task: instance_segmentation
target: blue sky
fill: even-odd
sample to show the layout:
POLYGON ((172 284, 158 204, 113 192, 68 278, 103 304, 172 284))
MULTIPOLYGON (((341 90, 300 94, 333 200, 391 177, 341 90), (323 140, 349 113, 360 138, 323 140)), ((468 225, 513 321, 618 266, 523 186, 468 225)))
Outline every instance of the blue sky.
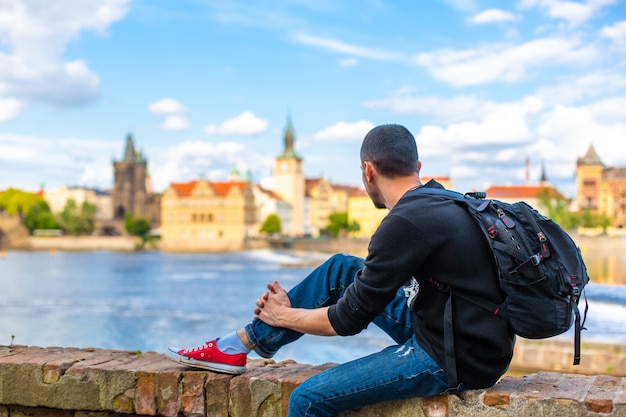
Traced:
POLYGON ((363 135, 376 124, 402 123, 415 133, 425 176, 450 176, 458 190, 483 189, 492 184, 524 184, 527 158, 530 162, 530 181, 538 181, 543 160, 549 180, 568 197, 575 194, 575 161, 593 144, 606 165, 626 166, 626 2, 622 0, 529 0, 509 1, 455 0, 424 1, 340 0, 205 1, 121 0, 0 0, 0 190, 11 186, 31 191, 71 184, 107 189, 113 184, 112 161, 122 158, 126 134, 132 133, 137 147, 145 154, 156 191, 163 191, 170 183, 197 179, 226 180, 232 167, 250 172, 255 183, 271 175, 272 160, 282 151, 282 136, 289 114, 294 125, 297 152, 303 157, 306 177, 327 176, 333 183, 360 185, 358 152, 363 135))

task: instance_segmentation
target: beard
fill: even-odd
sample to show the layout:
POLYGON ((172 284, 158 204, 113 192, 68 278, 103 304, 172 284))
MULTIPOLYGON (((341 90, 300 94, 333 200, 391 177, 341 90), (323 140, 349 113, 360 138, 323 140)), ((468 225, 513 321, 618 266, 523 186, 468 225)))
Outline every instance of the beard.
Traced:
POLYGON ((384 202, 381 194, 379 190, 373 186, 372 185, 365 187, 367 193, 375 207, 379 209, 383 209, 387 207, 386 206, 384 202))

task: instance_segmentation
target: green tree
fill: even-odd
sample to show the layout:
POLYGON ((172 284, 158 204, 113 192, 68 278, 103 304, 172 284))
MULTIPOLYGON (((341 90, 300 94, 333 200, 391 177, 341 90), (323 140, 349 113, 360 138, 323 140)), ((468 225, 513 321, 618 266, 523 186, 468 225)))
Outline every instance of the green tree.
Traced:
POLYGON ((150 236, 150 232, 152 228, 150 223, 145 217, 133 217, 131 213, 126 213, 125 218, 125 228, 128 234, 133 236, 137 236, 141 238, 141 242, 135 245, 135 250, 145 250, 146 244, 150 244, 154 248, 156 248, 156 240, 159 238, 155 236, 150 236))
POLYGON ((59 224, 50 210, 46 202, 42 200, 42 201, 32 205, 25 216, 23 218, 23 224, 32 234, 34 230, 49 229, 59 229, 59 224))
POLYGON ((52 214, 46 201, 35 193, 25 192, 14 188, 10 188, 0 194, 0 209, 10 215, 20 215, 24 225, 31 233, 36 229, 55 229, 59 227, 58 223, 52 214))
POLYGON ((349 222, 347 212, 337 212, 339 213, 334 213, 329 216, 329 224, 325 229, 331 236, 336 237, 343 233, 348 233, 360 230, 360 225, 355 221, 349 222))
POLYGON ((7 214, 12 215, 19 214, 24 216, 27 215, 32 206, 36 206, 42 203, 49 209, 48 205, 41 197, 34 193, 26 192, 14 188, 10 188, 0 194, 0 206, 7 214))
POLYGON ((270 234, 280 233, 282 229, 280 218, 275 214, 270 214, 266 219, 260 229, 260 232, 270 234))
POLYGON ((605 229, 611 225, 611 220, 608 216, 599 214, 593 214, 588 208, 578 213, 579 222, 580 226, 590 228, 595 228, 600 227, 605 229))
POLYGON ((92 234, 95 229, 95 222, 96 206, 85 201, 79 208, 75 200, 69 198, 60 216, 63 229, 66 233, 74 235, 87 235, 92 234))
POLYGON ((570 200, 562 198, 556 197, 547 190, 541 190, 537 196, 541 207, 545 210, 545 214, 566 230, 572 230, 579 226, 584 227, 593 228, 600 227, 605 229, 611 225, 611 220, 608 216, 599 214, 594 214, 588 209, 575 213, 569 210, 570 200))
POLYGON ((151 225, 147 219, 143 217, 133 217, 131 213, 127 213, 125 217, 125 228, 128 234, 140 237, 146 239, 151 229, 151 225))
POLYGON ((544 210, 544 214, 558 224, 564 229, 571 230, 577 227, 579 223, 579 220, 577 216, 568 209, 571 201, 553 193, 547 189, 542 189, 537 196, 539 202, 539 206, 544 210))

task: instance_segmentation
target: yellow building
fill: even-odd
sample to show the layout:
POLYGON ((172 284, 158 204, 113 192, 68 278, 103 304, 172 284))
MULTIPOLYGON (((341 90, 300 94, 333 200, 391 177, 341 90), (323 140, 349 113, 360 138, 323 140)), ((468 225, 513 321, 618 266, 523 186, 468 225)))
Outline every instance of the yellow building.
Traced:
POLYGON ((162 196, 161 213, 161 249, 168 251, 227 251, 244 249, 245 239, 255 233, 258 226, 252 186, 248 181, 211 182, 202 179, 185 183, 172 183, 162 196))
POLYGON ((348 202, 350 194, 359 189, 358 188, 344 185, 331 184, 325 176, 318 178, 314 178, 306 179, 306 195, 305 226, 306 234, 317 238, 328 225, 330 215, 334 213, 344 213, 348 212, 348 202))
POLYGON ((585 155, 577 160, 576 173, 576 181, 577 189, 576 202, 579 209, 588 209, 595 214, 607 215, 611 220, 613 227, 623 228, 625 224, 626 212, 626 168, 606 167, 597 154, 593 146, 590 146, 585 155))
POLYGON ((380 209, 376 208, 364 189, 360 189, 349 196, 348 205, 348 221, 351 222, 356 221, 360 227, 359 231, 353 233, 351 236, 363 238, 370 238, 380 224, 383 218, 387 215, 388 211, 387 209, 380 209))

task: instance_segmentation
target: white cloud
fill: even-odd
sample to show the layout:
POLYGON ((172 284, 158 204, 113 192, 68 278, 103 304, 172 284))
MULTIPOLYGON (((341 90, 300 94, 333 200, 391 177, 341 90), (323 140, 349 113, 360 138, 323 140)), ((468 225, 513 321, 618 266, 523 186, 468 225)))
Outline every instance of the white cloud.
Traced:
POLYGON ((111 158, 120 152, 123 144, 97 139, 53 138, 12 134, 0 134, 0 190, 12 186, 34 192, 32 184, 46 183, 46 188, 54 188, 64 185, 79 185, 103 189, 111 187, 113 174, 111 158), (69 177, 71 183, 67 182, 69 177), (19 171, 19 175, 14 174, 19 171))
POLYGON ((513 21, 516 19, 514 14, 498 9, 489 9, 474 15, 467 19, 468 23, 479 24, 483 24, 503 22, 513 21))
POLYGON ((190 125, 186 117, 181 115, 170 115, 166 117, 166 118, 164 123, 162 127, 166 130, 183 130, 188 129, 190 125))
POLYGON ((224 181, 228 179, 229 171, 236 166, 241 172, 249 171, 258 173, 268 172, 273 162, 273 157, 257 153, 251 150, 243 144, 232 142, 223 142, 215 144, 199 140, 183 142, 173 147, 159 150, 151 160, 150 164, 155 190, 161 191, 166 189, 173 182, 184 182, 198 179, 202 176, 210 181, 224 181))
POLYGON ((523 0, 518 3, 520 8, 525 8, 538 7, 546 11, 548 15, 553 18, 566 20, 572 28, 577 26, 593 17, 602 8, 616 3, 616 0, 588 0, 581 2, 558 0, 523 0))
POLYGON ((149 105, 149 110, 154 113, 161 114, 172 114, 183 113, 187 110, 180 102, 171 98, 167 97, 155 102, 154 102, 149 105))
POLYGON ((339 122, 318 132, 313 136, 316 140, 332 142, 357 143, 361 141, 364 137, 374 126, 372 122, 364 120, 361 120, 353 123, 339 122))
POLYGON ((448 50, 419 54, 415 59, 415 63, 428 69, 433 77, 456 86, 463 86, 476 85, 497 81, 513 82, 524 78, 527 74, 529 68, 568 63, 587 63, 595 57, 596 51, 589 46, 582 45, 577 39, 553 38, 543 38, 530 41, 520 45, 495 45, 471 50, 453 51, 448 50))
POLYGON ((364 105, 369 108, 376 109, 389 109, 395 113, 404 114, 422 114, 431 116, 434 122, 445 124, 470 120, 478 120, 483 118, 487 114, 495 110, 498 104, 494 102, 481 99, 475 96, 465 95, 461 95, 450 98, 443 98, 430 96, 426 97, 412 95, 409 91, 400 90, 393 96, 385 99, 373 100, 369 100, 364 105))
POLYGON ((573 160, 582 155, 592 143, 601 158, 607 165, 626 166, 626 160, 626 124, 624 117, 626 100, 620 98, 607 101, 600 101, 587 106, 574 107, 562 106, 557 106, 551 111, 543 115, 542 122, 538 129, 539 136, 547 142, 553 143, 556 154, 567 156, 569 160, 573 160), (606 117, 605 112, 612 107, 613 117, 606 117))
POLYGON ((0 98, 0 122, 5 121, 11 120, 19 117, 23 103, 19 100, 12 98, 8 98, 4 99, 0 98))
POLYGON ((249 111, 246 111, 236 117, 225 121, 218 126, 213 124, 206 126, 204 130, 207 134, 222 136, 230 135, 235 136, 249 136, 256 135, 263 132, 267 129, 268 123, 265 119, 259 118, 249 111))
POLYGON ((375 60, 388 61, 403 61, 407 58, 402 54, 395 53, 353 45, 332 39, 322 38, 300 33, 293 35, 293 38, 296 42, 307 45, 314 46, 337 53, 375 60))
POLYGON ((563 104, 564 105, 574 104, 580 100, 592 97, 599 97, 608 94, 613 94, 626 88, 626 75, 621 73, 601 72, 592 72, 581 76, 564 78, 560 83, 541 87, 537 90, 536 95, 549 105, 563 104))
POLYGON ((25 101, 38 101, 60 105, 75 105, 92 101, 98 96, 99 78, 82 60, 64 61, 63 56, 66 44, 85 30, 93 30, 101 34, 114 22, 124 17, 127 12, 127 4, 129 0, 99 0, 95 1, 69 0, 62 2, 50 2, 46 0, 32 0, 25 2, 0 1, 0 38, 5 46, 0 53, 0 95, 8 96, 25 101))
POLYGON ((607 26, 602 28, 600 32, 601 36, 611 39, 615 44, 622 45, 626 44, 626 20, 623 20, 614 24, 613 26, 607 26))
POLYGON ((469 121, 451 124, 446 127, 431 125, 423 126, 417 136, 417 140, 420 145, 420 152, 429 157, 450 155, 458 151, 487 146, 503 147, 518 146, 531 142, 533 138, 533 132, 528 120, 530 116, 538 114, 543 107, 543 103, 535 97, 528 97, 518 102, 500 104, 487 114, 479 121, 469 121))

